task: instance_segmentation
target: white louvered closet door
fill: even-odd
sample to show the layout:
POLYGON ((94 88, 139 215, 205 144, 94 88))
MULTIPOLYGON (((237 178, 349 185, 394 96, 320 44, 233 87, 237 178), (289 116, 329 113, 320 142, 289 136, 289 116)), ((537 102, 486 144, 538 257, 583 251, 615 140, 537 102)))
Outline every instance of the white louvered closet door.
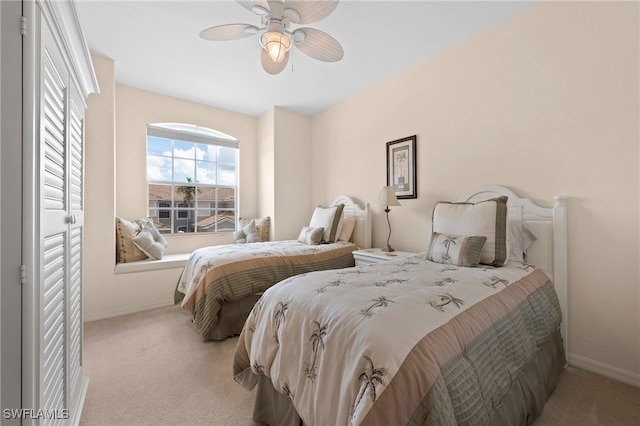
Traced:
POLYGON ((82 364, 82 332, 83 328, 82 317, 83 263, 83 233, 84 225, 83 202, 83 133, 83 105, 76 90, 71 92, 68 127, 69 131, 69 153, 68 158, 69 170, 68 177, 69 209, 71 220, 69 227, 69 238, 68 265, 69 275, 67 305, 68 377, 68 398, 72 407, 80 401, 85 385, 85 378, 81 368, 82 364))
POLYGON ((43 424, 66 424, 65 411, 71 417, 77 416, 86 382, 81 369, 82 331, 82 275, 83 203, 83 115, 84 107, 78 91, 74 85, 45 21, 41 25, 39 158, 40 222, 40 321, 38 406, 56 414, 42 420, 43 424))

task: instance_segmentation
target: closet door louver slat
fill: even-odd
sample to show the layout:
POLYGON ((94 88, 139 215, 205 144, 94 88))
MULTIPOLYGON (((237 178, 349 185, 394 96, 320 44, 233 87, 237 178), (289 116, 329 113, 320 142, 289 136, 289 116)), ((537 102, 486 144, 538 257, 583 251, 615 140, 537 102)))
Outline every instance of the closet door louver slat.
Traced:
POLYGON ((83 378, 81 369, 82 361, 81 357, 82 351, 82 282, 82 227, 77 227, 70 230, 70 271, 68 316, 69 374, 69 385, 70 399, 74 400, 78 397, 77 393, 82 388, 81 383, 83 378))
POLYGON ((87 96, 98 89, 89 53, 84 40, 73 1, 40 0, 35 2, 22 2, 22 14, 27 24, 27 30, 23 37, 23 136, 23 242, 24 276, 23 299, 25 303, 22 330, 22 407, 33 409, 38 418, 21 419, 23 425, 70 425, 79 423, 88 382, 82 367, 83 300, 84 186, 84 118, 87 96))
POLYGON ((82 201, 83 163, 83 126, 82 117, 78 109, 73 101, 71 101, 69 130, 70 148, 70 206, 71 210, 82 210, 82 201))
POLYGON ((65 170, 66 146, 65 133, 65 92, 66 88, 60 75, 56 70, 50 55, 45 48, 43 70, 43 81, 42 126, 44 143, 42 147, 44 151, 44 176, 43 209, 65 210, 65 197, 66 175, 65 170))
MULTIPOLYGON (((40 408, 47 410, 63 410, 68 406, 67 389, 67 283, 67 248, 68 230, 65 221, 67 206, 67 145, 66 116, 67 88, 65 81, 56 68, 55 63, 49 52, 45 46, 42 58, 41 112, 41 160, 42 164, 41 205, 42 242, 41 277, 41 337, 40 408)), ((56 418, 43 418, 42 424, 55 424, 56 418)))

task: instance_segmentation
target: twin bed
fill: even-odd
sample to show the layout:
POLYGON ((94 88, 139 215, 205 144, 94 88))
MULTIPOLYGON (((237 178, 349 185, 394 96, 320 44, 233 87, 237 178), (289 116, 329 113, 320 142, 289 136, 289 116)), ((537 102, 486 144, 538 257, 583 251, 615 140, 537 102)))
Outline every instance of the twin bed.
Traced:
POLYGON ((240 333, 246 319, 262 292, 278 282, 295 275, 330 269, 341 269, 354 266, 353 250, 370 247, 370 215, 368 205, 363 207, 349 197, 340 194, 326 209, 318 207, 317 211, 325 216, 331 207, 340 206, 342 220, 326 225, 335 227, 335 235, 329 244, 312 244, 295 240, 259 242, 206 247, 195 251, 190 257, 182 273, 174 294, 174 301, 190 313, 197 330, 205 340, 220 340, 240 333), (342 222, 352 222, 352 231, 348 232, 342 222))
POLYGON ((238 339, 233 369, 235 380, 249 390, 257 386, 253 420, 270 425, 324 424, 529 424, 539 415, 565 362, 566 322, 566 217, 563 199, 558 197, 553 208, 542 208, 501 186, 484 186, 462 195, 460 203, 438 203, 433 214, 433 230, 444 235, 441 248, 434 245, 440 234, 432 236, 427 254, 370 265, 292 275, 266 290, 249 315, 238 339), (507 246, 516 247, 521 239, 513 230, 519 226, 538 237, 522 246, 522 260, 515 255, 505 262, 507 246), (491 227, 491 234, 476 254, 474 227, 491 227))

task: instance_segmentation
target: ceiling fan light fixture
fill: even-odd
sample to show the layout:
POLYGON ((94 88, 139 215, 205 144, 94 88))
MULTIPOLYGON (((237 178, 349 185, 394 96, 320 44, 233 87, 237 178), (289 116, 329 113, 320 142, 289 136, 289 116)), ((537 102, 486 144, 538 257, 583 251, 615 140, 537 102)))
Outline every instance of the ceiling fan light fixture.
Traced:
POLYGON ((285 56, 291 45, 291 41, 288 35, 277 31, 268 31, 262 37, 262 44, 271 59, 276 63, 281 62, 285 56))

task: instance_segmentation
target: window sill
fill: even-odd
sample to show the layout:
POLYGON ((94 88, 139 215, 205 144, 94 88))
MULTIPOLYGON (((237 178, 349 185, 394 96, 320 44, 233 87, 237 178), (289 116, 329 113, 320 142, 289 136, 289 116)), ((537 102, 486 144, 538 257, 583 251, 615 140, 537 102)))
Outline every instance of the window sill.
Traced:
POLYGON ((164 255, 162 259, 158 260, 151 260, 147 259, 139 261, 127 263, 117 263, 114 270, 115 274, 124 274, 149 271, 183 268, 186 264, 191 252, 187 253, 181 253, 164 255))

